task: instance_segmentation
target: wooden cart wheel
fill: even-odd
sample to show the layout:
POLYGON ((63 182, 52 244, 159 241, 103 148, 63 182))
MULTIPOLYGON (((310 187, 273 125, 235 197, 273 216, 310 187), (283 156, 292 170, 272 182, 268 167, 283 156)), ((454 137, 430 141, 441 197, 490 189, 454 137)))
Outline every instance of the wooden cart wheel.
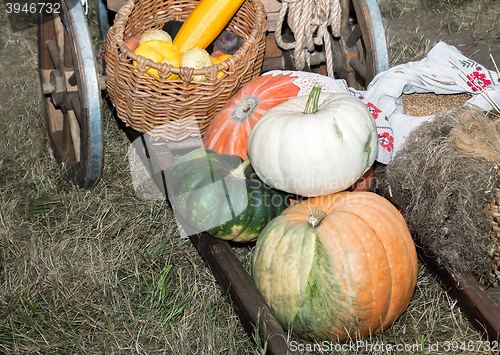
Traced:
POLYGON ((334 39, 334 57, 336 77, 345 79, 350 87, 357 88, 365 88, 371 81, 377 73, 387 70, 389 67, 387 48, 384 29, 381 15, 377 0, 340 0, 342 9, 341 26, 341 37, 334 39))
POLYGON ((103 164, 103 139, 100 88, 89 29, 79 0, 61 0, 60 13, 42 13, 39 17, 38 39, 39 71, 42 93, 42 104, 46 127, 56 160, 64 166, 68 176, 79 187, 90 188, 95 184, 101 172, 103 164))

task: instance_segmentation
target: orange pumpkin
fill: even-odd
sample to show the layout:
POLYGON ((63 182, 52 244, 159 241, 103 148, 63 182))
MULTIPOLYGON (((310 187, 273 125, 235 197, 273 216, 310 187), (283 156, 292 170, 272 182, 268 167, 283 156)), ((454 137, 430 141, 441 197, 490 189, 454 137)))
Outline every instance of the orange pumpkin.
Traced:
POLYGON ((290 206, 264 228, 258 238, 252 261, 252 275, 256 285, 282 326, 286 329, 290 327, 296 335, 305 339, 341 341, 347 339, 358 340, 386 329, 407 309, 416 285, 418 268, 416 250, 407 226, 399 211, 383 197, 369 192, 342 192, 326 196, 311 198, 290 206))
POLYGON ((374 165, 372 165, 363 175, 363 176, 354 183, 351 187, 346 190, 348 191, 369 191, 373 182, 374 176, 374 165))
POLYGON ((239 92, 232 97, 213 119, 203 137, 203 141, 205 148, 210 149, 220 154, 232 154, 237 155, 244 159, 248 157, 247 150, 247 143, 250 130, 265 112, 281 103, 293 97, 296 97, 299 92, 300 88, 292 83, 298 78, 295 76, 279 74, 277 75, 267 75, 256 77, 242 87, 239 92))

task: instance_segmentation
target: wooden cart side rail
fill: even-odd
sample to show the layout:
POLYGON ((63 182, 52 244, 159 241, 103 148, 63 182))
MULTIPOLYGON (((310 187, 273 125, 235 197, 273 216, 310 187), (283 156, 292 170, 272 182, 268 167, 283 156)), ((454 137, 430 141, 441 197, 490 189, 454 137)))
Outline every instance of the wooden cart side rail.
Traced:
POLYGON ((296 353, 289 348, 287 336, 280 325, 274 317, 261 294, 256 288, 248 273, 227 242, 213 238, 205 233, 190 236, 191 241, 207 264, 211 270, 219 285, 223 291, 229 294, 231 302, 235 311, 238 315, 242 325, 249 336, 253 336, 257 330, 258 335, 262 343, 267 345, 267 354, 286 355, 296 353))
MULTIPOLYGON (((269 32, 274 32, 276 27, 276 22, 278 18, 278 14, 281 7, 281 3, 277 0, 261 0, 264 6, 267 13, 267 17, 269 32)), ((118 12, 125 2, 125 0, 106 0, 107 9, 116 12, 118 12)))
MULTIPOLYGON (((191 241, 210 269, 224 293, 228 294, 233 307, 248 335, 253 337, 257 328, 260 340, 267 343, 268 354, 275 355, 293 354, 288 345, 287 336, 275 318, 255 285, 230 246, 227 242, 213 238, 204 233, 190 236, 191 241)), ((451 297, 457 300, 458 305, 477 331, 481 333, 485 339, 491 341, 500 340, 500 308, 488 294, 482 285, 469 273, 455 273, 451 268, 437 264, 435 255, 425 249, 417 243, 418 256, 427 267, 438 279, 451 297)), ((165 191, 165 178, 173 162, 173 156, 166 144, 144 144, 144 152, 137 152, 147 167, 149 165, 164 167, 161 171, 156 173, 153 177, 161 191, 165 191)), ((145 143, 144 136, 128 128, 127 133, 131 141, 141 137, 145 143)))
POLYGON ((485 289, 470 273, 466 272, 456 273, 451 267, 437 264, 437 257, 426 249, 422 248, 422 245, 416 242, 419 257, 433 275, 435 275, 450 296, 456 300, 461 310, 467 317, 476 330, 481 333, 484 339, 491 342, 500 340, 500 307, 490 296, 485 289))
POLYGON ((267 13, 267 17, 268 29, 269 32, 274 32, 276 28, 276 24, 279 14, 279 12, 281 8, 281 2, 277 0, 261 0, 267 13))

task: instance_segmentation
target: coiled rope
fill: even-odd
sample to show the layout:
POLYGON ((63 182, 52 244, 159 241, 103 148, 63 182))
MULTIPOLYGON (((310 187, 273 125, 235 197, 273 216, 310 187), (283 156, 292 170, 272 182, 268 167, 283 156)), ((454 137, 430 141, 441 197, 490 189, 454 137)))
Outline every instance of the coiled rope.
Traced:
POLYGON ((334 72, 332 42, 330 33, 327 28, 330 26, 332 35, 336 37, 340 36, 341 22, 341 11, 340 0, 281 0, 282 4, 276 24, 275 38, 278 46, 285 50, 289 50, 294 49, 294 63, 297 70, 302 70, 306 65, 310 65, 310 54, 314 49, 316 45, 324 45, 325 50, 327 71, 328 76, 334 78, 334 72), (282 38, 282 25, 288 12, 288 25, 294 34, 295 42, 285 43, 282 38))

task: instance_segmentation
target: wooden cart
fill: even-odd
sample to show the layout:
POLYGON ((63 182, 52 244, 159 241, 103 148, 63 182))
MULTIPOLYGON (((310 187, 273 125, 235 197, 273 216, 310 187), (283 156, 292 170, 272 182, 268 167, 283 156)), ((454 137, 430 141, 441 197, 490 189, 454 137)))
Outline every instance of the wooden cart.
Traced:
MULTIPOLYGON (((61 14, 41 14, 38 38, 40 80, 43 94, 43 111, 52 148, 57 161, 65 165, 68 177, 81 188, 92 188, 98 179, 103 167, 103 139, 101 90, 105 90, 104 77, 97 72, 93 47, 84 12, 79 0, 61 0, 61 14)), ((262 341, 267 341, 268 354, 283 354, 292 353, 287 346, 287 337, 228 243, 201 233, 189 237, 213 273, 222 289, 228 293, 243 326, 251 336, 258 327, 262 341)), ((341 24, 341 37, 334 39, 335 74, 339 78, 344 78, 350 86, 367 85, 378 72, 388 69, 389 65, 384 31, 377 0, 341 0, 342 13, 341 24)), ((491 340, 496 339, 500 333, 500 311, 498 307, 473 277, 455 275, 448 270, 437 267, 432 259, 423 259, 432 271, 441 278, 451 295, 457 298, 459 305, 475 327, 491 340)), ((267 37, 263 71, 274 69, 294 69, 292 53, 278 49, 274 37, 275 24, 281 4, 276 0, 264 0, 269 30, 267 37)), ((155 166, 164 166, 163 170, 152 176, 160 185, 172 163, 172 148, 166 141, 151 145, 145 145, 141 153, 144 160, 155 160, 155 166)), ((104 37, 114 14, 123 5, 123 0, 98 0, 97 8, 101 33, 104 37)), ((317 53, 313 70, 324 73, 321 53, 317 53)), ((142 135, 131 129, 126 132, 133 141, 142 135)))

